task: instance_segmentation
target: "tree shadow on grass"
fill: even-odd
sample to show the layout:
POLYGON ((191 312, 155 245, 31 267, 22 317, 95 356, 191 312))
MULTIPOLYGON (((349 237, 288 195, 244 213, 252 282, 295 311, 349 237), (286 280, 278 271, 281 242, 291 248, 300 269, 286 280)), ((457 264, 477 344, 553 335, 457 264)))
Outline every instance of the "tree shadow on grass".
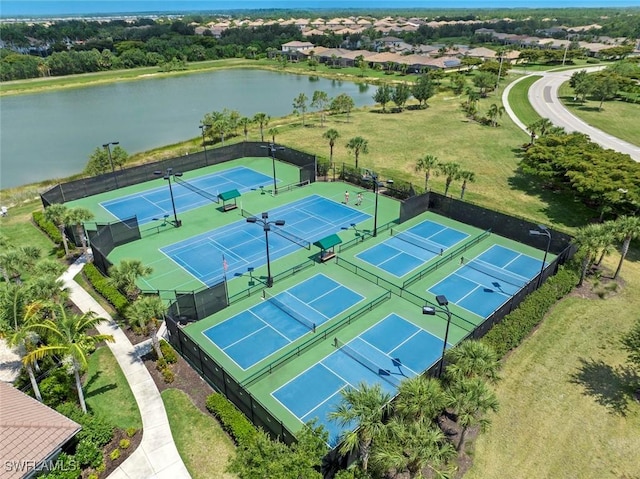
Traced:
POLYGON ((107 391, 117 388, 117 385, 113 383, 104 385, 96 389, 91 389, 92 385, 99 379, 102 374, 101 371, 96 371, 87 381, 83 388, 85 392, 85 399, 97 396, 107 391))
POLYGON ((581 366, 577 372, 572 375, 572 383, 581 385, 587 394, 593 397, 597 403, 605 407, 615 414, 626 416, 629 401, 633 400, 634 390, 633 385, 637 382, 638 378, 636 374, 629 368, 620 366, 618 367, 613 367, 600 360, 596 360, 580 358, 581 366))

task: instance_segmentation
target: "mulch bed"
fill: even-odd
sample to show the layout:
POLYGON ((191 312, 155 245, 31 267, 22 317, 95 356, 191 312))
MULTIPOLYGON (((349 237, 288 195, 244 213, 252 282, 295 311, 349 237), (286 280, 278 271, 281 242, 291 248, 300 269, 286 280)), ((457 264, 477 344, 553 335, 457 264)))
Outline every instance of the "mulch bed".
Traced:
MULTIPOLYGON (((130 438, 123 429, 115 429, 114 436, 110 443, 103 448, 103 454, 106 468, 104 472, 100 473, 100 477, 106 477, 124 462, 137 448, 141 442, 143 435, 141 430, 137 430, 135 434, 130 438), (117 447, 120 451, 120 455, 117 459, 113 460, 109 456, 117 447), (120 448, 120 440, 126 439, 130 441, 129 447, 125 449, 120 448)), ((90 474, 95 471, 91 469, 87 469, 82 472, 82 478, 88 478, 90 474)))

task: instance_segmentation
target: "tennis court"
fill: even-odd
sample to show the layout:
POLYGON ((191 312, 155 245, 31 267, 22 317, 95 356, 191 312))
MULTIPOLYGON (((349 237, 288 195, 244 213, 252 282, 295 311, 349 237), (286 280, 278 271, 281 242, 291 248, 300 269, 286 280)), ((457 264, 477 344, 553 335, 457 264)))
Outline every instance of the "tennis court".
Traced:
POLYGON ((315 333, 316 328, 347 310, 365 298, 363 296, 322 274, 318 274, 279 294, 265 297, 262 302, 204 331, 203 334, 227 355, 239 367, 246 370, 292 342, 309 333, 315 333))
POLYGON ((500 245, 494 245, 475 258, 468 260, 454 272, 428 290, 435 295, 445 295, 449 301, 473 313, 485 318, 490 315, 538 274, 542 265, 542 261, 500 245))
MULTIPOLYGON (((159 249, 166 255, 191 274, 205 284, 210 286, 223 280, 226 264, 228 277, 245 274, 251 267, 255 269, 266 264, 265 245, 265 234, 261 225, 249 224, 244 220, 221 227, 159 249)), ((310 249, 313 242, 352 224, 357 224, 366 220, 371 216, 355 209, 318 195, 312 195, 269 211, 269 220, 285 220, 284 227, 270 226, 269 244, 270 256, 272 260, 280 258, 301 248, 310 249)), ((243 216, 253 216, 253 214, 243 210, 243 216)))
POLYGON ((450 248, 467 238, 467 234, 453 228, 445 226, 433 221, 427 220, 405 231, 392 231, 393 236, 385 241, 359 253, 356 257, 397 277, 402 277, 435 257, 443 254, 450 248))
MULTIPOLYGON (((218 194, 235 189, 242 193, 269 184, 274 179, 252 169, 240 166, 215 173, 191 179, 187 182, 183 180, 172 181, 173 196, 177 214, 216 202, 218 194)), ((170 192, 168 187, 165 183, 162 186, 112 200, 100 203, 100 205, 120 220, 128 218, 136 214, 139 225, 162 219, 173 214, 170 192)))
MULTIPOLYGON (((327 414, 336 408, 341 400, 341 392, 344 388, 351 387, 356 388, 362 381, 370 384, 379 383, 385 391, 395 396, 397 387, 402 379, 418 375, 435 363, 441 357, 443 341, 430 333, 396 314, 392 313, 344 345, 337 337, 336 351, 325 357, 317 363, 273 392, 271 395, 303 423, 315 417, 329 432, 331 445, 337 445, 342 429, 338 424, 327 419, 327 414)), ((348 424, 345 429, 352 428, 348 424)))

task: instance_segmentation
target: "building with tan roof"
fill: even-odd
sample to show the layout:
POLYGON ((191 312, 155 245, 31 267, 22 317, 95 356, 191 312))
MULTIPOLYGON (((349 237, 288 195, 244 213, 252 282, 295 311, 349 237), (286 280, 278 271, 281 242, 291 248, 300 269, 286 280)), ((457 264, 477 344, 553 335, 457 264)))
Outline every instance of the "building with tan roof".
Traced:
POLYGON ((54 460, 64 447, 80 430, 81 426, 54 410, 23 393, 9 384, 0 381, 0 457, 2 461, 2 469, 0 469, 0 478, 5 479, 29 478, 49 466, 55 466, 54 460))

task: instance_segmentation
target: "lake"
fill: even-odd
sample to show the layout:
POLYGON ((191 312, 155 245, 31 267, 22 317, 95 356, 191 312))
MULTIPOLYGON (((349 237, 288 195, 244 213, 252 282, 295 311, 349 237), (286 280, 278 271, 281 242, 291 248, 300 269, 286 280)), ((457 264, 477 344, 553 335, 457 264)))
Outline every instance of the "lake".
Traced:
POLYGON ((200 136, 199 124, 206 113, 226 109, 239 111, 241 115, 251 117, 258 112, 266 112, 273 118, 293 113, 292 103, 295 97, 304 92, 310 100, 315 90, 323 90, 332 98, 343 92, 353 97, 356 107, 374 104, 372 96, 376 89, 348 82, 266 71, 244 69, 219 71, 164 78, 156 78, 60 91, 5 97, 0 100, 0 189, 8 188, 55 178, 63 178, 82 171, 96 147, 115 140, 130 154, 180 142, 200 136))

